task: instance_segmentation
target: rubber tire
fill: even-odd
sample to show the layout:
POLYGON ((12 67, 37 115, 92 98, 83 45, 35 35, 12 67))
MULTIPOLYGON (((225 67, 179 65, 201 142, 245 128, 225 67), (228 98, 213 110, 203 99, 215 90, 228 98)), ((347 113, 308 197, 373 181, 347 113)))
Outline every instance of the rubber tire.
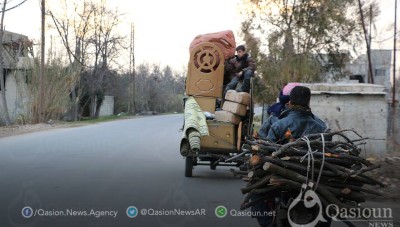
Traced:
POLYGON ((185 177, 192 177, 193 171, 193 157, 189 157, 189 156, 185 158, 185 177))
POLYGON ((216 170, 217 165, 210 164, 210 169, 212 170, 216 170))

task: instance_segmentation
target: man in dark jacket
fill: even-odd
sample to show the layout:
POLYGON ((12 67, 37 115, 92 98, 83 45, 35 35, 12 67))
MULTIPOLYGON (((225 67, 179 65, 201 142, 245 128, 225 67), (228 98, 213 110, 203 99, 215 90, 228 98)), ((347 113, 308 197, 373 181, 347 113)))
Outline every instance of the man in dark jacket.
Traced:
POLYGON ((243 83, 241 87, 236 90, 239 92, 249 92, 250 88, 250 80, 253 75, 256 68, 256 63, 247 52, 244 45, 239 45, 236 49, 237 55, 233 58, 227 61, 225 65, 225 69, 228 75, 232 77, 230 83, 226 87, 224 92, 224 96, 227 90, 234 90, 240 80, 243 79, 243 83))
POLYGON ((308 134, 322 133, 327 130, 327 126, 319 119, 314 116, 310 109, 309 104, 311 96, 311 92, 309 88, 302 86, 296 86, 291 90, 290 95, 290 99, 288 109, 279 116, 279 120, 272 125, 268 133, 267 139, 277 143, 283 144, 289 142, 294 139, 296 139, 308 134))
MULTIPOLYGON (((311 96, 311 92, 309 88, 302 86, 296 86, 290 91, 289 98, 289 102, 286 110, 285 110, 279 115, 279 119, 274 123, 272 125, 268 133, 267 139, 273 142, 283 144, 289 142, 293 139, 296 139, 308 134, 321 133, 325 132, 328 129, 324 122, 312 114, 309 104, 311 96)), ((265 213, 273 210, 272 201, 268 200, 269 201, 262 201, 255 203, 251 210, 255 213, 265 213)), ((255 216, 261 227, 273 227, 273 217, 267 216, 255 216)), ((252 195, 251 201, 259 199, 259 195, 252 195)), ((330 226, 330 222, 325 225, 330 226)))
MULTIPOLYGON (((265 120, 261 126, 261 127, 255 136, 261 138, 267 138, 268 134, 269 131, 273 123, 274 123, 279 120, 280 115, 285 112, 288 108, 288 104, 290 99, 290 92, 294 87, 299 86, 302 84, 296 82, 292 82, 290 83, 289 83, 280 91, 279 96, 279 102, 276 103, 270 106, 267 111, 269 118, 265 120)), ((314 119, 322 124, 325 124, 319 117, 314 114, 314 119)))

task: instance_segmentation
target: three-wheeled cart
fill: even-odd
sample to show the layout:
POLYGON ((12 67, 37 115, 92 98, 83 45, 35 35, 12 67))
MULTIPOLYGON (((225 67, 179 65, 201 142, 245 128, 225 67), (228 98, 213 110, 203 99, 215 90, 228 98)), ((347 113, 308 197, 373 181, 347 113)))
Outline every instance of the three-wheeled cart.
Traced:
MULTIPOLYGON (((192 177, 194 167, 200 165, 209 165, 211 170, 215 170, 217 166, 232 166, 244 168, 245 163, 242 158, 246 151, 242 151, 241 147, 244 141, 246 135, 252 134, 253 108, 253 101, 251 93, 237 92, 233 90, 227 92, 226 96, 222 97, 226 84, 224 64, 226 59, 226 46, 221 45, 218 39, 210 39, 213 41, 206 41, 198 43, 195 47, 191 48, 186 81, 186 96, 184 100, 185 114, 183 129, 183 137, 181 141, 180 150, 181 155, 185 157, 185 177, 192 177)), ((233 51, 235 47, 233 43, 233 51)), ((223 34, 221 39, 224 39, 223 34)))

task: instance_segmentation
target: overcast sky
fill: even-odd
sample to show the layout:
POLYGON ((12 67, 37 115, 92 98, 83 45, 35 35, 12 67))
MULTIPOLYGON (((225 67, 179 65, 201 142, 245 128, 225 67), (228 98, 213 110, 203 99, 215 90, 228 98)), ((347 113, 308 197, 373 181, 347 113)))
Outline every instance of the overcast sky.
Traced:
MULTIPOLYGON (((201 34, 225 30, 233 30, 236 36, 240 25, 240 18, 237 5, 240 0, 149 0, 108 0, 109 4, 114 7, 118 7, 119 11, 126 14, 123 17, 123 22, 120 27, 120 32, 129 37, 130 31, 130 25, 133 21, 135 25, 135 56, 137 65, 143 62, 155 63, 163 66, 169 65, 178 70, 186 66, 189 59, 189 52, 188 48, 190 43, 196 35, 201 34)), ((19 7, 5 13, 5 26, 6 30, 27 35, 33 39, 40 40, 40 8, 39 4, 40 0, 28 0, 19 7)), ((394 0, 379 0, 381 7, 381 13, 376 24, 378 32, 373 41, 388 40, 385 42, 372 42, 372 48, 376 49, 380 48, 387 49, 393 49, 393 32, 391 26, 394 21, 394 0)), ((8 6, 14 6, 23 0, 10 0, 8 6)), ((58 2, 58 0, 47 0, 49 6, 58 2)), ((237 38, 238 45, 241 41, 237 38)))

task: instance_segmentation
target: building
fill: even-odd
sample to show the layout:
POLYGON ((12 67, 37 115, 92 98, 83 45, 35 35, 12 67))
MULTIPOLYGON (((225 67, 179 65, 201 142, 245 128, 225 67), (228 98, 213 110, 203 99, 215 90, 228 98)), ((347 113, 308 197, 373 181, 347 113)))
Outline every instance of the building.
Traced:
MULTIPOLYGON (((29 110, 29 96, 27 84, 29 80, 28 75, 28 71, 33 68, 33 59, 29 57, 29 53, 33 57, 32 42, 27 38, 29 37, 20 34, 4 31, 3 40, 3 73, 5 89, 5 93, 9 115, 12 122, 21 121, 25 121, 27 118, 29 110)), ((5 109, 1 101, 0 103, 0 125, 4 123, 4 119, 5 109)), ((0 99, 2 95, 0 92, 0 99)))
MULTIPOLYGON (((381 85, 385 86, 385 92, 387 92, 386 99, 388 102, 392 102, 393 71, 393 50, 386 50, 380 49, 378 50, 371 50, 371 60, 373 71, 374 84, 381 85)), ((368 60, 367 53, 359 56, 356 60, 350 63, 346 68, 351 74, 350 79, 357 80, 363 83, 368 83, 368 60)), ((396 70, 396 82, 399 81, 399 72, 400 71, 396 70)), ((398 89, 396 89, 396 100, 398 100, 398 89)), ((400 61, 397 67, 400 66, 400 61)))
MULTIPOLYGON (((384 49, 371 50, 371 60, 374 84, 370 84, 368 76, 369 69, 367 54, 363 54, 353 61, 349 62, 343 70, 347 76, 341 79, 341 83, 334 83, 335 73, 330 71, 325 76, 327 84, 309 86, 313 91, 313 110, 322 116, 332 129, 340 130, 346 128, 354 128, 362 134, 369 138, 379 139, 369 143, 366 150, 379 154, 384 153, 386 148, 385 144, 392 138, 399 142, 399 135, 392 133, 398 129, 399 118, 393 115, 389 103, 392 103, 393 97, 393 51, 384 49)), ((396 70, 396 84, 399 85, 399 70, 396 70)), ((395 100, 399 100, 399 89, 396 89, 395 100)), ((397 54, 395 58, 400 59, 400 55, 397 54)), ((395 67, 399 68, 400 62, 395 67)))

